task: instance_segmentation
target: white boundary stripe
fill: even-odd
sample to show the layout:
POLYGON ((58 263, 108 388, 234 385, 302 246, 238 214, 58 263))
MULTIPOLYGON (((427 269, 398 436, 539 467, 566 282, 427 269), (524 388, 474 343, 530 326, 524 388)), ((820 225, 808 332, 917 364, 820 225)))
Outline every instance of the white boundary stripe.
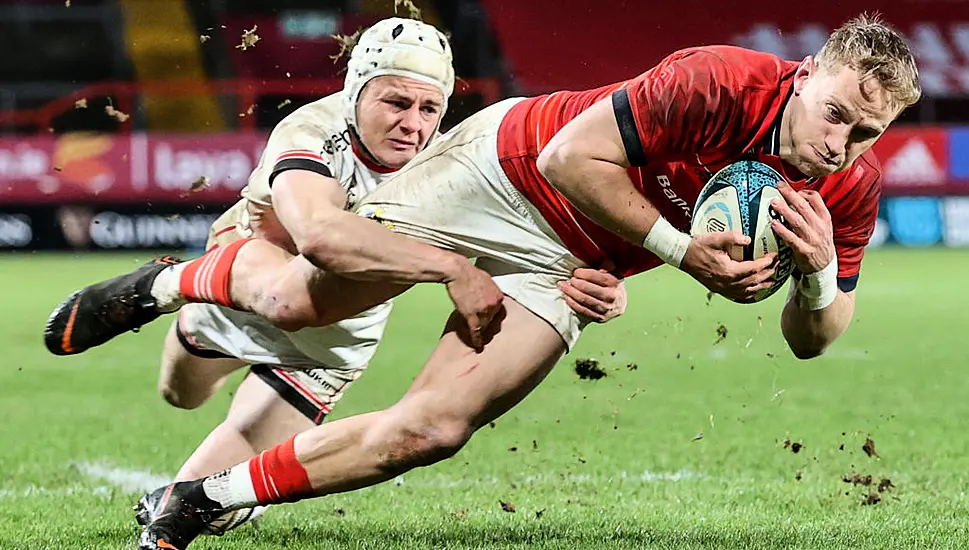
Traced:
POLYGON ((75 465, 79 471, 87 478, 106 482, 113 486, 129 492, 138 492, 142 493, 151 491, 172 481, 174 476, 162 475, 146 470, 137 470, 115 467, 106 462, 86 462, 75 465))
MULTIPOLYGON (((428 477, 422 474, 423 479, 407 481, 407 485, 414 488, 436 489, 469 488, 505 485, 510 482, 523 486, 532 485, 549 485, 562 486, 566 484, 593 485, 634 485, 669 482, 673 483, 713 479, 704 474, 685 469, 673 472, 655 472, 647 470, 640 472, 619 472, 613 475, 591 474, 572 474, 546 473, 524 476, 488 476, 473 478, 457 477, 441 474, 428 477)), ((174 476, 161 475, 147 470, 126 469, 114 466, 107 461, 74 464, 86 479, 107 483, 92 487, 80 485, 56 488, 31 485, 21 489, 0 489, 0 500, 53 496, 92 495, 109 497, 116 488, 132 493, 143 493, 153 490, 170 482, 174 476)), ((399 476, 390 483, 397 486, 405 484, 404 476, 399 476)))

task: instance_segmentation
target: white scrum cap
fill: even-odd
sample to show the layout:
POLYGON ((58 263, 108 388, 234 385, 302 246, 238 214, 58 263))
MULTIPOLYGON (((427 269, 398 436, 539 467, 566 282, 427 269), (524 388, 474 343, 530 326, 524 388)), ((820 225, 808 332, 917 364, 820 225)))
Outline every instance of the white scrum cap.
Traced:
POLYGON ((432 85, 439 89, 444 97, 443 112, 447 109, 448 100, 453 91, 455 78, 452 63, 452 53, 447 38, 433 26, 413 19, 389 18, 378 22, 363 32, 351 52, 344 84, 346 115, 348 122, 356 128, 356 105, 362 90, 367 82, 376 77, 390 75, 405 77, 432 85))

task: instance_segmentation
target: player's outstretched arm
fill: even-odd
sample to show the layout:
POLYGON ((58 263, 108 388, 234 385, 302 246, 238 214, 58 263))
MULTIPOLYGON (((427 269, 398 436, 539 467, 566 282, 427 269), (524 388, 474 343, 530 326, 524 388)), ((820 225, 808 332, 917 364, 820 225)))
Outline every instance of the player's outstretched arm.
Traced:
POLYGON ((289 170, 275 177, 273 188, 273 204, 278 217, 292 238, 299 253, 316 266, 348 278, 362 280, 377 280, 402 283, 436 282, 445 283, 458 278, 474 266, 465 257, 398 235, 375 223, 345 210, 347 198, 346 193, 336 180, 305 170, 289 170))
POLYGON ((455 307, 468 323, 475 347, 482 344, 481 336, 503 303, 503 294, 487 273, 475 267, 467 258, 392 232, 380 224, 344 210, 347 196, 336 180, 305 170, 287 170, 274 179, 273 202, 276 213, 293 240, 299 253, 319 268, 349 279, 407 284, 433 282, 445 284, 455 307))
POLYGON ((771 222, 774 232, 792 247, 796 265, 802 274, 799 280, 793 282, 781 319, 782 332, 795 356, 801 359, 810 359, 818 356, 846 330, 851 321, 854 310, 854 291, 845 293, 838 288, 838 264, 830 213, 817 192, 809 190, 796 192, 785 182, 778 186, 786 201, 776 201, 772 204, 787 222, 787 226, 775 219, 771 222))
POLYGON ((626 171, 630 166, 611 98, 606 98, 592 106, 567 124, 548 143, 538 157, 537 166, 550 183, 589 218, 631 243, 645 247, 666 262, 685 271, 712 291, 735 298, 750 298, 761 288, 773 273, 771 256, 750 262, 736 262, 729 257, 729 250, 735 246, 748 244, 749 238, 737 233, 710 234, 694 238, 675 229, 651 202, 636 189, 626 171))

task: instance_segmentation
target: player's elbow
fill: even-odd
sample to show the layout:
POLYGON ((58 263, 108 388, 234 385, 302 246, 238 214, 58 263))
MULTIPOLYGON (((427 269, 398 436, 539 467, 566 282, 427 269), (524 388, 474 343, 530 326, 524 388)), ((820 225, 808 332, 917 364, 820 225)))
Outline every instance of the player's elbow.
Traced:
POLYGON ((816 358, 824 354, 831 345, 843 334, 845 327, 832 325, 813 327, 788 322, 782 324, 782 332, 787 343, 794 356, 802 361, 816 358))
POLYGON ((795 357, 800 360, 808 360, 816 358, 822 355, 827 348, 823 346, 801 345, 797 345, 789 344, 790 349, 795 357))
POLYGON ((830 343, 827 339, 823 338, 818 335, 813 335, 802 329, 790 326, 786 324, 782 326, 782 332, 790 350, 797 359, 804 360, 812 359, 822 355, 830 343))
POLYGON ((540 153, 536 161, 536 165, 541 174, 551 183, 557 186, 557 183, 563 179, 563 175, 568 174, 570 166, 574 164, 577 154, 574 148, 566 141, 553 139, 540 153))
POLYGON ((338 224, 334 223, 330 220, 315 220, 307 224, 309 228, 294 240, 298 252, 317 267, 328 270, 337 271, 344 254, 341 242, 346 240, 338 224))

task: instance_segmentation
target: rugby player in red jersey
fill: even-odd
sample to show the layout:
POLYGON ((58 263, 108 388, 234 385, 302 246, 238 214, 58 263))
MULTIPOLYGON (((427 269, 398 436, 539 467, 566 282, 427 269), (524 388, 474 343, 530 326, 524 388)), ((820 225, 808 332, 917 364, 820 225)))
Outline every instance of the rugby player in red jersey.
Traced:
MULTIPOLYGON (((503 101, 476 114, 437 140, 389 181, 362 201, 356 211, 391 228, 368 242, 368 251, 387 250, 383 265, 430 271, 418 257, 399 258, 393 251, 411 238, 478 260, 477 266, 490 274, 505 296, 500 309, 483 304, 478 318, 492 323, 475 334, 465 312, 453 314, 438 346, 405 396, 390 408, 315 427, 253 459, 214 476, 161 487, 167 513, 144 528, 141 548, 185 548, 212 514, 255 505, 288 502, 368 486, 455 454, 476 430, 514 406, 537 386, 579 336, 585 320, 568 306, 557 287, 577 266, 602 267, 624 277, 667 263, 681 269, 715 292, 742 299, 773 283, 770 256, 753 262, 734 262, 725 251, 747 239, 734 233, 687 236, 688 214, 702 185, 718 168, 745 158, 768 163, 786 177, 780 188, 785 200, 773 204, 789 225, 773 224, 774 231, 791 246, 798 272, 781 317, 782 333, 796 356, 807 359, 821 354, 850 324, 863 249, 873 229, 880 191, 880 167, 867 151, 892 121, 921 96, 914 56, 898 33, 875 19, 860 16, 834 32, 817 55, 798 62, 724 45, 678 51, 635 79, 598 89, 503 101)), ((338 302, 332 311, 361 307, 403 291, 399 270, 374 268, 370 283, 336 277, 347 264, 331 258, 331 273, 292 289, 275 289, 274 297, 300 308, 308 286, 319 302, 338 302)), ((327 307, 310 302, 317 322, 329 321, 327 307)))

